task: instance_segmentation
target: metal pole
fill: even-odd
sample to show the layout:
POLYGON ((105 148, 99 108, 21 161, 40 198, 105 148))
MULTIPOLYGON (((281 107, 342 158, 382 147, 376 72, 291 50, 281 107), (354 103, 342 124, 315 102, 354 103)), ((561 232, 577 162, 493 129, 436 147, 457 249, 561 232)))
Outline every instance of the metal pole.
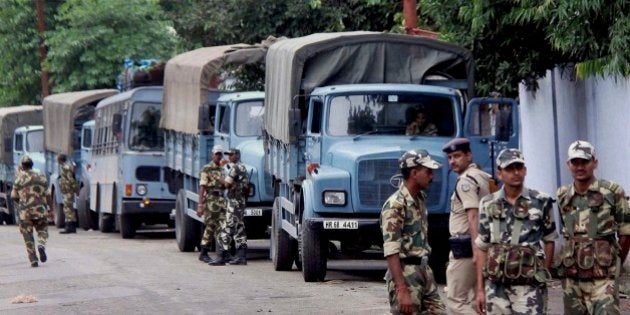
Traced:
POLYGON ((42 95, 42 99, 49 95, 49 85, 48 74, 44 67, 44 62, 46 58, 46 49, 44 39, 45 26, 44 5, 45 5, 44 0, 35 0, 37 17, 37 27, 40 39, 39 48, 41 75, 42 95))

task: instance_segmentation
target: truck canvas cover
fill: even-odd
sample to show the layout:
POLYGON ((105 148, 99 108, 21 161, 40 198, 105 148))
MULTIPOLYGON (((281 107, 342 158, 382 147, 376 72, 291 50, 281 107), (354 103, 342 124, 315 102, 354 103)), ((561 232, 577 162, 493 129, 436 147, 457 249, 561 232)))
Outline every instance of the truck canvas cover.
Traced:
POLYGON ((0 138, 0 163, 11 165, 13 164, 13 151, 12 147, 13 141, 13 134, 16 129, 23 126, 34 125, 42 125, 42 106, 36 105, 22 105, 20 106, 4 107, 0 108, 0 129, 1 133, 0 138))
POLYGON ((95 104, 100 100, 118 93, 116 89, 102 89, 100 90, 91 90, 54 94, 45 98, 43 102, 43 122, 45 127, 44 134, 44 145, 46 150, 54 152, 58 154, 66 154, 71 156, 73 151, 72 144, 72 133, 74 129, 74 122, 77 117, 83 116, 90 113, 86 111, 93 111, 94 107, 86 107, 86 105, 95 104))
POLYGON ((240 65, 264 62, 264 57, 269 46, 278 39, 271 37, 261 43, 256 45, 240 44, 199 48, 173 57, 167 62, 165 70, 163 111, 160 123, 160 128, 192 134, 198 134, 197 125, 199 106, 207 102, 209 91, 214 87, 210 86, 213 75, 218 74, 222 67, 229 64, 240 65))
POLYGON ((291 126, 297 122, 291 122, 291 110, 297 108, 299 100, 296 95, 308 95, 315 87, 342 84, 383 83, 421 84, 426 74, 443 74, 455 80, 467 82, 468 95, 473 96, 473 87, 474 65, 471 53, 464 48, 441 41, 417 36, 374 32, 358 31, 356 32, 321 33, 280 41, 270 47, 266 57, 265 100, 265 122, 264 127, 267 134, 285 143, 297 141, 290 136, 291 126))

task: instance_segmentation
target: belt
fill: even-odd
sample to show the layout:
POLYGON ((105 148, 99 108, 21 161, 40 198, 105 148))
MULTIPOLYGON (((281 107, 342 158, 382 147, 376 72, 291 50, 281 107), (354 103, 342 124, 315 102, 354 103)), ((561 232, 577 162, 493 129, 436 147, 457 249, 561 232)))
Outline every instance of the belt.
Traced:
POLYGON ((214 196, 219 197, 223 195, 223 191, 221 190, 210 190, 209 192, 208 190, 208 195, 210 195, 214 196))
POLYGON ((401 261, 402 263, 410 265, 416 265, 427 266, 428 264, 428 256, 424 256, 420 257, 410 257, 402 258, 401 261))

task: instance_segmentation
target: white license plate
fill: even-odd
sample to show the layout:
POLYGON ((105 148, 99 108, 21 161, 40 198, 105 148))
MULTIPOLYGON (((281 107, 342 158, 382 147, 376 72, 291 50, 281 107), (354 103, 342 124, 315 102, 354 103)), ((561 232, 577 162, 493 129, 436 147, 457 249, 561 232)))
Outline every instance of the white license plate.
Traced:
POLYGON ((358 229, 358 221, 356 220, 324 220, 323 225, 324 229, 358 229))
POLYGON ((245 209, 245 211, 244 215, 247 216, 262 216, 262 209, 256 208, 252 209, 245 209))

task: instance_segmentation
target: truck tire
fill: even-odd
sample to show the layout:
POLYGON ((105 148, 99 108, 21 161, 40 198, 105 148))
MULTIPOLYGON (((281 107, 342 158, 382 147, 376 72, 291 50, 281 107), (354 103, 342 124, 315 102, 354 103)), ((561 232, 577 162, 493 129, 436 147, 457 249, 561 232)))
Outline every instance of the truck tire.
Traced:
POLYGON ((186 210, 186 198, 184 189, 180 189, 177 193, 175 207, 175 231, 177 244, 180 251, 185 252, 192 252, 200 244, 201 238, 202 224, 194 219, 189 217, 186 210))
POLYGON ((287 232, 282 229, 280 223, 280 206, 277 200, 273 203, 272 217, 271 236, 270 255, 276 271, 291 271, 295 254, 295 240, 292 239, 287 232))
POLYGON ((133 216, 129 214, 120 214, 122 215, 118 215, 119 220, 120 232, 122 238, 125 239, 131 239, 135 237, 136 233, 136 223, 133 216))
POLYGON ((91 217, 90 213, 88 196, 89 192, 88 191, 89 187, 83 186, 80 190, 78 198, 76 199, 77 211, 77 215, 78 223, 80 227, 87 231, 92 227, 90 223, 91 217))
POLYGON ((301 240, 300 244, 301 246, 300 250, 302 265, 302 271, 305 282, 311 282, 322 281, 325 279, 327 263, 327 241, 316 231, 312 229, 306 224, 302 223, 302 230, 300 234, 301 240))
POLYGON ((99 230, 103 233, 110 233, 114 231, 115 221, 113 214, 104 213, 99 211, 98 215, 99 225, 99 230))

